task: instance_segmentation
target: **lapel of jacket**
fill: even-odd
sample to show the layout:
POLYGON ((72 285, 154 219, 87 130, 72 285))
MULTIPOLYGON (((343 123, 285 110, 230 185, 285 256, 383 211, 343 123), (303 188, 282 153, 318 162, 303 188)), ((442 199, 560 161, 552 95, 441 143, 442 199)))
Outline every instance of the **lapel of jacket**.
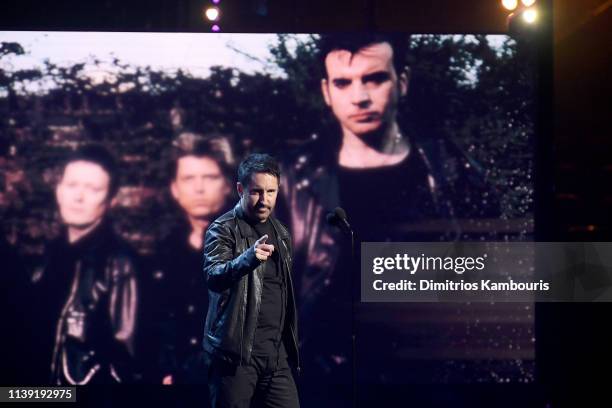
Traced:
MULTIPOLYGON (((246 222, 244 213, 239 201, 234 208, 235 220, 236 218, 236 224, 240 234, 240 237, 244 238, 244 245, 245 245, 242 249, 241 253, 245 251, 252 246, 258 238, 253 228, 246 222)), ((258 266, 255 271, 261 283, 263 281, 263 264, 258 266)))

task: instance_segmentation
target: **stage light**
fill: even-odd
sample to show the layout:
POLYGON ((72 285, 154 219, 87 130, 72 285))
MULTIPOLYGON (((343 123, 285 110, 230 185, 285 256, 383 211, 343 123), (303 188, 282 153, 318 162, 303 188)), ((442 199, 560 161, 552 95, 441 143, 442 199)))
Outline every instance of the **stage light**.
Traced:
POLYGON ((212 3, 215 4, 219 4, 220 2, 220 0, 212 0, 212 3))
POLYGON ((529 24, 532 24, 536 22, 538 15, 536 10, 534 9, 528 9, 524 11, 522 16, 524 21, 529 24))
POLYGON ((219 19, 220 13, 219 9, 216 7, 210 7, 205 10, 205 17, 210 21, 215 21, 219 19))
POLYGON ((521 0, 521 3, 526 7, 530 7, 535 4, 536 0, 521 0))
POLYGON ((517 8, 518 4, 518 0, 502 0, 502 6, 508 10, 513 10, 517 8))
POLYGON ((220 30, 220 26, 216 24, 214 24, 211 28, 212 31, 215 32, 219 32, 220 30))

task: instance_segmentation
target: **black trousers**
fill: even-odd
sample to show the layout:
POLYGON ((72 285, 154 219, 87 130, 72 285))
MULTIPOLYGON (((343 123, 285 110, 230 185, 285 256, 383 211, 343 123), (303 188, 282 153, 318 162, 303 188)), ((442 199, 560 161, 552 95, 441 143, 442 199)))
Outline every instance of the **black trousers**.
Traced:
POLYGON ((209 391, 212 408, 244 408, 255 407, 278 408, 299 408, 299 401, 296 387, 291 370, 286 358, 252 356, 250 364, 238 366, 225 362, 218 358, 212 357, 210 361, 209 376, 209 391))

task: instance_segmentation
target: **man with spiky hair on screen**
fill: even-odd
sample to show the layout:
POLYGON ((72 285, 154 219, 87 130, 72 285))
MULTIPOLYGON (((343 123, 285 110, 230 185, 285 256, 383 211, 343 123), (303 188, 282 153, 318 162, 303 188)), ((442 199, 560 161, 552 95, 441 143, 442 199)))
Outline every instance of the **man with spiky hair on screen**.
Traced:
MULTIPOLYGON (((178 221, 157 245, 155 265, 143 292, 147 311, 145 319, 155 341, 147 341, 144 347, 157 349, 152 353, 158 357, 147 363, 154 365, 152 381, 167 384, 208 384, 202 346, 204 321, 208 308, 208 294, 205 277, 202 273, 202 251, 205 230, 215 218, 227 211, 232 195, 231 180, 231 152, 223 149, 230 146, 226 139, 185 132, 176 138, 170 151, 169 189, 180 215, 178 221)), ((208 399, 207 394, 202 399, 208 399)))

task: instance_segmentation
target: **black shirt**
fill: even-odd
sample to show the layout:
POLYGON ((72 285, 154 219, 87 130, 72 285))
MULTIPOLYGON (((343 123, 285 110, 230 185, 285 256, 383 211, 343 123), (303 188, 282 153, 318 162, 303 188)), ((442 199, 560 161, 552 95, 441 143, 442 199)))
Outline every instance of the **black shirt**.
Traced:
POLYGON ((422 222, 435 216, 434 203, 430 189, 427 168, 416 152, 412 152, 406 159, 395 165, 373 168, 359 169, 339 167, 338 172, 341 203, 355 232, 357 241, 396 241, 409 240, 407 225, 416 222, 422 222))
POLYGON ((261 304, 253 346, 253 355, 275 356, 278 352, 282 355, 287 354, 282 343, 282 332, 284 328, 284 322, 286 315, 286 301, 287 297, 286 288, 286 283, 279 255, 279 250, 278 241, 270 219, 263 223, 255 223, 251 224, 259 237, 267 234, 268 238, 265 244, 272 244, 275 248, 271 256, 265 261, 263 285, 261 304))

